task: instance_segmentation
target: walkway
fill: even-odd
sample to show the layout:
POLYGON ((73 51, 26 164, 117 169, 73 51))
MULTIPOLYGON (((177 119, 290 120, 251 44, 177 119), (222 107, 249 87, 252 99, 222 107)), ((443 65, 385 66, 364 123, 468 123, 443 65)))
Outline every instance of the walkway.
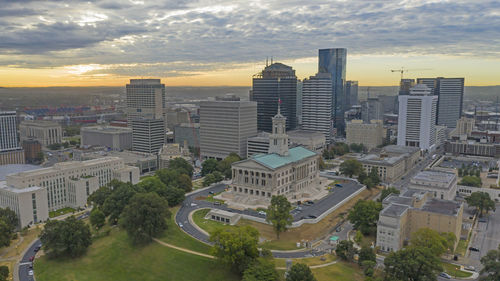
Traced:
POLYGON ((155 238, 153 238, 154 241, 164 246, 171 248, 188 253, 204 257, 212 259, 215 259, 215 257, 211 255, 206 254, 194 251, 184 248, 173 245, 162 241, 155 238))

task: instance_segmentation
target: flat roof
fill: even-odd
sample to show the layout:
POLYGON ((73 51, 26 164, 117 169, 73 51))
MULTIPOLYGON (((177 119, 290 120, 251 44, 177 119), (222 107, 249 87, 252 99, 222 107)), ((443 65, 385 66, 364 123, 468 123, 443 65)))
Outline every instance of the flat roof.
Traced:
POLYGON ((420 149, 416 147, 412 147, 393 145, 388 145, 384 147, 383 146, 382 151, 392 153, 402 153, 400 154, 407 153, 414 153, 418 151, 420 151, 420 149))
POLYGON ((132 133, 132 129, 127 127, 107 126, 91 126, 87 127, 83 127, 82 126, 81 131, 94 132, 105 133, 109 134, 118 133, 132 133))
POLYGON ((406 155, 401 155, 389 157, 380 157, 379 155, 373 154, 369 154, 359 158, 359 161, 368 163, 392 165, 404 160, 405 156, 406 155))
POLYGON ((393 194, 384 199, 383 202, 388 204, 393 203, 410 206, 412 206, 413 202, 413 198, 412 197, 400 196, 393 194))
POLYGON ((437 198, 432 198, 427 200, 425 204, 420 208, 420 210, 430 212, 447 215, 453 216, 457 215, 459 210, 462 204, 454 201, 435 199, 437 198))
POLYGON ((38 186, 34 186, 23 188, 15 188, 7 185, 6 181, 0 181, 0 189, 6 190, 13 193, 19 193, 17 194, 28 192, 32 192, 43 189, 43 188, 38 186))
POLYGON ((410 208, 410 206, 393 203, 392 203, 382 210, 381 213, 382 215, 394 217, 400 217, 404 212, 410 208))
POLYGON ((284 156, 279 155, 274 153, 272 154, 260 154, 254 155, 251 159, 261 164, 270 168, 275 169, 286 165, 292 163, 297 162, 303 159, 317 155, 316 153, 310 150, 300 146, 289 149, 288 155, 284 156))
POLYGON ((40 169, 40 166, 25 164, 11 164, 7 165, 1 165, 0 168, 0 181, 1 181, 5 180, 7 175, 34 170, 39 169, 40 169))
POLYGON ((422 171, 416 174, 411 180, 412 184, 415 181, 419 181, 430 182, 435 183, 435 182, 447 184, 451 184, 456 177, 455 173, 450 173, 441 171, 437 171, 430 170, 426 171, 422 171))

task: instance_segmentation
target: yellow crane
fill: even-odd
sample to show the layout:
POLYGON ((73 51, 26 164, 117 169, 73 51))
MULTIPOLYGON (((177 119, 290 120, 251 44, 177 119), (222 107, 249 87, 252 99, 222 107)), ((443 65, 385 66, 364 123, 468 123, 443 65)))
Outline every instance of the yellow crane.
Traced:
POLYGON ((413 71, 419 71, 432 70, 430 69, 413 69, 409 70, 404 68, 404 67, 399 68, 401 69, 392 69, 389 71, 394 72, 398 72, 401 74, 401 78, 402 80, 404 76, 404 72, 413 71))

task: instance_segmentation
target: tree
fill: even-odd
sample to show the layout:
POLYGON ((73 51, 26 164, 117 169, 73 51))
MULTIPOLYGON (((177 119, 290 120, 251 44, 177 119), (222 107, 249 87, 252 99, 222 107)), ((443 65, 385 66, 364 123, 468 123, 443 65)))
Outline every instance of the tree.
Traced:
POLYGON ((481 177, 471 176, 464 176, 460 182, 459 184, 461 185, 477 187, 481 187, 482 186, 482 182, 480 178, 481 177))
POLYGON ((145 192, 155 192, 158 194, 160 193, 167 188, 165 182, 161 181, 159 177, 155 176, 151 176, 144 178, 137 184, 137 188, 144 191, 145 192))
POLYGON ((218 162, 216 168, 224 177, 229 179, 232 178, 232 171, 231 167, 232 163, 242 160, 241 159, 236 153, 231 153, 223 160, 218 162))
POLYGON ((9 275, 9 270, 8 266, 4 265, 0 266, 0 281, 6 281, 9 275))
POLYGON ((77 257, 83 255, 91 244, 91 233, 88 225, 81 220, 77 220, 74 216, 71 216, 62 221, 54 220, 48 221, 40 235, 40 240, 42 241, 45 252, 50 258, 67 257, 77 257))
POLYGON ((178 181, 181 174, 179 171, 172 169, 161 169, 156 171, 155 176, 159 178, 162 183, 166 186, 175 187, 179 187, 179 183, 178 181))
POLYGON ((241 274, 246 270, 251 263, 255 261, 259 255, 259 252, 257 247, 259 238, 259 233, 255 228, 248 226, 232 228, 219 228, 212 232, 210 236, 210 241, 215 242, 212 248, 212 252, 221 262, 230 266, 235 271, 241 274))
POLYGON ((127 183, 128 184, 119 185, 106 199, 103 204, 102 209, 103 213, 107 216, 109 216, 109 222, 112 224, 116 224, 119 218, 122 211, 128 203, 131 198, 135 195, 136 191, 132 185, 127 183))
POLYGON ((354 241, 359 244, 359 242, 360 244, 363 238, 363 235, 361 231, 359 230, 357 230, 355 236, 354 241))
POLYGON ((347 176, 352 178, 353 175, 359 175, 359 174, 363 169, 362 164, 358 161, 354 159, 344 161, 342 164, 341 163, 339 169, 341 173, 347 176))
POLYGON ((184 159, 179 157, 180 158, 175 158, 169 161, 168 165, 168 169, 175 170, 176 170, 182 174, 185 174, 191 177, 193 176, 193 172, 194 168, 193 167, 189 162, 184 159))
POLYGON ((359 153, 364 151, 365 149, 364 145, 360 143, 361 144, 351 143, 349 146, 349 147, 351 151, 359 153))
POLYGON ((355 247, 353 242, 348 240, 343 240, 338 243, 338 244, 335 251, 337 256, 346 261, 351 261, 354 259, 354 255, 358 253, 355 247))
POLYGON ((380 198, 380 202, 381 202, 387 197, 392 194, 396 194, 396 195, 400 194, 400 191, 397 189, 393 187, 389 187, 387 188, 382 190, 380 198))
POLYGON ((481 281, 495 281, 500 280, 500 244, 497 250, 491 250, 484 256, 480 260, 483 266, 483 269, 481 270, 481 274, 487 276, 482 277, 481 281))
POLYGON ((212 174, 208 174, 204 177, 203 182, 203 186, 208 186, 216 182, 215 176, 212 174))
POLYGON ((105 186, 102 186, 99 188, 88 197, 87 202, 90 203, 94 204, 95 207, 102 207, 105 201, 110 195, 113 191, 112 188, 113 188, 122 184, 123 183, 116 180, 113 180, 105 186))
POLYGON ((266 221, 271 223, 276 233, 278 239, 281 232, 286 231, 287 227, 292 224, 293 217, 290 213, 292 207, 290 203, 285 196, 281 195, 275 196, 274 194, 271 199, 271 203, 268 208, 266 214, 266 221))
POLYGON ((180 189, 182 189, 186 192, 188 192, 192 191, 192 182, 191 178, 187 175, 185 174, 181 174, 178 179, 178 184, 180 189))
POLYGON ((0 221, 0 247, 5 247, 10 245, 10 243, 12 236, 12 232, 10 227, 5 221, 1 220, 0 221))
POLYGON ((201 176, 205 176, 216 171, 217 165, 217 160, 215 159, 206 159, 202 164, 201 176))
POLYGON ((376 265, 376 261, 368 260, 364 260, 360 265, 364 269, 363 273, 364 271, 365 276, 373 276, 374 272, 374 269, 376 265))
POLYGON ((177 205, 184 201, 185 197, 185 191, 182 189, 174 187, 167 187, 164 193, 160 194, 163 197, 168 201, 168 205, 172 207, 177 205))
POLYGON ((45 158, 45 154, 41 151, 37 153, 35 157, 35 161, 39 162, 43 162, 45 158))
POLYGON ((18 220, 17 214, 14 211, 7 207, 8 208, 0 208, 0 220, 2 220, 10 227, 11 231, 15 231, 18 226, 19 221, 18 220))
POLYGON ((370 248, 372 247, 363 246, 359 251, 358 262, 361 266, 364 261, 369 261, 376 262, 376 255, 374 249, 370 248))
POLYGON ((368 175, 368 176, 371 180, 373 184, 373 188, 374 187, 380 184, 381 180, 380 180, 378 168, 374 167, 373 167, 368 175))
POLYGON ((420 281, 436 280, 437 274, 442 271, 441 260, 433 254, 430 250, 419 247, 410 247, 389 254, 384 260, 385 270, 385 276, 386 280, 397 280, 420 281))
POLYGON ((275 264, 270 259, 264 258, 259 258, 251 264, 243 273, 242 281, 275 281, 279 280, 279 275, 275 268, 275 264))
POLYGON ((360 230, 364 235, 368 235, 376 232, 376 223, 378 222, 379 214, 382 209, 382 205, 381 203, 369 200, 359 200, 349 212, 348 217, 349 221, 353 224, 355 229, 360 230))
POLYGON ((54 143, 47 146, 50 150, 57 150, 61 148, 61 144, 59 143, 54 143))
POLYGON ((299 263, 293 264, 289 271, 286 278, 286 281, 316 281, 316 279, 313 274, 309 267, 305 264, 299 263))
POLYGON ((106 217, 105 216, 103 212, 97 208, 95 208, 91 211, 90 216, 90 222, 92 226, 98 229, 104 226, 106 217))
POLYGON ((454 244, 449 245, 448 241, 436 231, 429 228, 421 228, 415 232, 411 235, 410 244, 413 247, 417 247, 426 248, 434 255, 438 257, 445 253, 448 248, 454 244))
POLYGON ((479 212, 479 214, 480 218, 483 214, 483 212, 486 212, 486 214, 491 210, 495 211, 495 203, 490 197, 488 193, 484 192, 474 192, 469 196, 465 198, 465 199, 468 205, 476 207, 476 208, 479 212))
POLYGON ((123 211, 120 217, 120 227, 125 229, 134 244, 146 244, 152 241, 152 238, 162 234, 167 228, 167 223, 166 219, 171 215, 169 210, 167 201, 154 192, 148 193, 139 193, 133 196, 128 204, 123 211))

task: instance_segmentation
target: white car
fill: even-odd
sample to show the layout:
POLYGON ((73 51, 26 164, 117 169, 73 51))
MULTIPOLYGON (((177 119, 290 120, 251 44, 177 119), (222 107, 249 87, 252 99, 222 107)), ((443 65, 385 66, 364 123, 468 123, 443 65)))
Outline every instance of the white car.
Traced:
POLYGON ((34 273, 33 270, 29 270, 28 274, 29 276, 33 276, 34 273))
POLYGON ((194 207, 198 205, 194 203, 191 203, 191 207, 194 207))
POLYGON ((178 224, 180 228, 183 228, 183 224, 181 223, 178 224))
POLYGON ((266 213, 265 211, 259 211, 258 214, 260 215, 264 215, 265 217, 266 213))

